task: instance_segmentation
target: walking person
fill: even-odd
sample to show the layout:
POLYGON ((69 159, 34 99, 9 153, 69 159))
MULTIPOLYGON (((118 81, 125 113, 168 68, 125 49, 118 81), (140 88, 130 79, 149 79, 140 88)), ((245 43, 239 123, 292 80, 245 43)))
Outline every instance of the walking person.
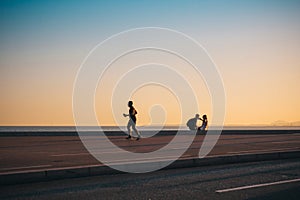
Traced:
POLYGON ((124 112, 123 116, 125 117, 129 117, 129 120, 127 126, 128 133, 128 137, 125 139, 130 139, 132 138, 131 127, 133 130, 137 135, 138 136, 136 140, 139 140, 141 137, 139 132, 136 128, 136 116, 137 112, 135 108, 133 107, 133 103, 134 102, 130 101, 128 103, 129 110, 129 114, 125 114, 124 112))

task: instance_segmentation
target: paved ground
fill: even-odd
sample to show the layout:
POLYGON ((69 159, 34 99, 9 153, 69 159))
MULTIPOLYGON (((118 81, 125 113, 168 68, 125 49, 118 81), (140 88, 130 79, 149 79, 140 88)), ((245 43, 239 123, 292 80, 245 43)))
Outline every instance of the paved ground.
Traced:
MULTIPOLYGON (((21 171, 36 170, 63 167, 68 167, 92 165, 96 165, 101 164, 86 150, 78 136, 30 136, 4 137, 0 137, 0 174, 19 172, 21 171)), ((234 135, 222 135, 219 139, 217 144, 210 153, 209 156, 227 155, 283 151, 300 150, 300 133, 295 132, 294 134, 270 134, 244 135, 240 134, 234 135)), ((141 139, 140 141, 126 140, 124 136, 110 136, 110 141, 125 150, 133 152, 150 152, 162 148, 174 138, 171 134, 166 136, 158 136, 150 138, 141 139)), ((96 148, 96 152, 100 153, 115 159, 115 162, 129 162, 122 157, 122 152, 119 151, 115 152, 108 148, 97 144, 102 140, 92 136, 88 138, 96 148)), ((190 158, 197 157, 204 138, 204 135, 198 135, 188 150, 182 156, 182 158, 190 158)), ((167 151, 181 151, 183 148, 175 146, 167 151)), ((161 160, 169 158, 162 156, 151 159, 155 160, 161 160)), ((193 137, 182 135, 182 143, 188 137, 193 137)), ((149 158, 143 158, 132 162, 147 160, 149 158)), ((179 141, 178 145, 181 145, 179 141)))
POLYGON ((267 199, 298 200, 300 196, 300 159, 285 159, 287 160, 266 161, 262 162, 201 167, 165 170, 143 174, 129 174, 107 175, 51 181, 45 182, 5 186, 1 186, 0 195, 0 199, 94 199, 127 199, 131 200, 136 199, 154 200, 159 199, 218 199, 239 200, 248 199, 252 200, 267 199))

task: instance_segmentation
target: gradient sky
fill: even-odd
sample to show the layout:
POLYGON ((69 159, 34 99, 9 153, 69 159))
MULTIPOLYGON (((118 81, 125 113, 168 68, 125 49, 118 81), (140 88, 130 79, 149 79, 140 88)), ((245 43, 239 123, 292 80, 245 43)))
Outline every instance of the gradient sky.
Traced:
MULTIPOLYGON (((25 1, 1 0, 0 8, 0 125, 73 125, 72 104, 72 92, 77 70, 85 57, 93 47, 113 34, 129 29, 141 27, 164 27, 180 31, 192 37, 204 46, 218 67, 223 80, 227 99, 225 125, 270 124, 278 120, 290 122, 300 121, 300 20, 300 1, 288 0, 217 1, 76 1, 72 0, 52 1, 25 1)), ((135 93, 134 99, 139 112, 140 125, 148 125, 150 120, 147 112, 155 102, 148 97, 149 102, 143 99, 143 90, 135 93)), ((178 124, 176 109, 171 107, 167 109, 168 115, 166 120, 167 124, 178 124)), ((98 116, 110 113, 108 105, 96 105, 98 116)), ((200 112, 211 114, 209 103, 205 102, 200 112)), ((122 113, 127 111, 126 102, 118 102, 122 113)), ((113 121, 110 115, 102 125, 114 125, 113 121)), ((154 106, 153 112, 160 116, 162 111, 154 106)), ((171 98, 172 94, 159 89, 155 91, 163 93, 171 98)), ((207 99, 205 90, 202 98, 207 99)), ((155 88, 148 87, 149 91, 155 88)))

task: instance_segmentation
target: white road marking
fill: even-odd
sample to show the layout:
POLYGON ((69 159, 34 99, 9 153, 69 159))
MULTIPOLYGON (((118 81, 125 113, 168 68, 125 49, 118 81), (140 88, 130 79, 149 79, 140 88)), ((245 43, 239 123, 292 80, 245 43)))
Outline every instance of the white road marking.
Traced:
POLYGON ((227 154, 233 154, 244 153, 248 153, 263 152, 270 152, 274 151, 289 150, 293 150, 291 149, 296 150, 300 149, 297 147, 291 147, 289 148, 284 148, 272 149, 256 150, 239 151, 237 152, 227 152, 227 154))
MULTIPOLYGON (((84 155, 88 155, 91 153, 69 153, 65 154, 58 154, 50 155, 54 157, 70 156, 75 156, 84 155)), ((95 153, 98 154, 110 154, 119 153, 117 154, 122 153, 126 153, 123 151, 107 151, 95 153)), ((184 148, 173 148, 169 149, 166 150, 175 150, 186 149, 184 148)))
MULTIPOLYGON (((72 156, 87 155, 91 155, 91 153, 71 153, 67 154, 55 154, 50 156, 57 157, 68 156, 72 156)), ((112 151, 108 152, 100 152, 95 154, 105 154, 120 153, 124 153, 124 151, 112 151)))
MULTIPOLYGON (((152 161, 165 161, 167 159, 177 158, 177 156, 163 156, 161 157, 155 157, 145 158, 139 159, 141 158, 132 159, 128 160, 130 159, 123 159, 110 161, 109 163, 114 164, 125 164, 136 163, 136 161, 145 162, 149 162, 149 160, 152 161)), ((79 154, 61 154, 59 155, 51 155, 54 156, 75 156, 79 154)), ((181 158, 188 157, 190 157, 190 155, 185 155, 181 156, 181 158)), ((89 153, 82 153, 78 155, 88 154, 89 153)))
POLYGON ((288 143, 286 144, 295 143, 299 143, 300 141, 279 141, 275 142, 271 142, 271 143, 275 144, 279 144, 288 143))
MULTIPOLYGON (((265 152, 273 152, 285 150, 297 150, 300 148, 296 147, 292 147, 288 148, 282 148, 274 149, 256 150, 239 151, 235 152, 227 152, 226 154, 234 154, 248 153, 265 152)), ((68 153, 66 154, 58 154, 50 155, 54 157, 72 156, 90 155, 92 154, 88 153, 68 153)), ((118 153, 116 154, 125 153, 124 151, 123 151, 108 151, 104 152, 100 152, 95 154, 111 154, 118 153)), ((167 150, 179 150, 183 148, 172 148, 167 150)), ((221 155, 225 155, 225 154, 221 154, 221 155)))
MULTIPOLYGON (((161 157, 155 157, 139 159, 140 158, 134 159, 127 159, 115 160, 111 162, 106 162, 109 164, 136 164, 138 160, 140 164, 141 163, 153 162, 154 160, 154 162, 169 161, 175 159, 173 158, 178 158, 175 156, 165 156, 161 157)), ((181 158, 190 157, 190 155, 184 155, 182 156, 181 157, 181 158)))
POLYGON ((216 193, 222 193, 234 191, 249 189, 254 188, 269 186, 274 185, 289 183, 295 182, 299 182, 300 180, 300 178, 296 179, 288 180, 273 182, 260 184, 251 185, 247 186, 243 186, 234 188, 224 189, 220 190, 216 190, 216 193))
POLYGON ((84 165, 68 167, 59 167, 53 168, 39 169, 35 169, 19 171, 2 172, 0 172, 0 175, 4 175, 17 174, 25 173, 36 172, 43 172, 59 170, 70 170, 82 168, 97 167, 102 166, 104 165, 84 165))
POLYGON ((83 155, 87 155, 90 153, 72 153, 68 154, 60 154, 50 155, 55 157, 68 156, 72 156, 83 155))
POLYGON ((5 168, 1 168, 0 170, 2 171, 9 170, 15 170, 24 169, 37 168, 46 167, 50 167, 53 165, 38 165, 34 166, 30 166, 18 167, 5 168))

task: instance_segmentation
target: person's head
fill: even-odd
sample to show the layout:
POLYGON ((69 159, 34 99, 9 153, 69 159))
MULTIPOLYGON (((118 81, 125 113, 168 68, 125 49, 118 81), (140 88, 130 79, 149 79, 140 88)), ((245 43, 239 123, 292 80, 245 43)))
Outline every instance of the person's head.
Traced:
POLYGON ((195 118, 199 118, 199 114, 195 114, 195 118))
POLYGON ((129 101, 128 103, 128 107, 132 107, 133 103, 133 101, 129 101))
POLYGON ((203 115, 202 118, 205 120, 207 120, 207 115, 203 115))

